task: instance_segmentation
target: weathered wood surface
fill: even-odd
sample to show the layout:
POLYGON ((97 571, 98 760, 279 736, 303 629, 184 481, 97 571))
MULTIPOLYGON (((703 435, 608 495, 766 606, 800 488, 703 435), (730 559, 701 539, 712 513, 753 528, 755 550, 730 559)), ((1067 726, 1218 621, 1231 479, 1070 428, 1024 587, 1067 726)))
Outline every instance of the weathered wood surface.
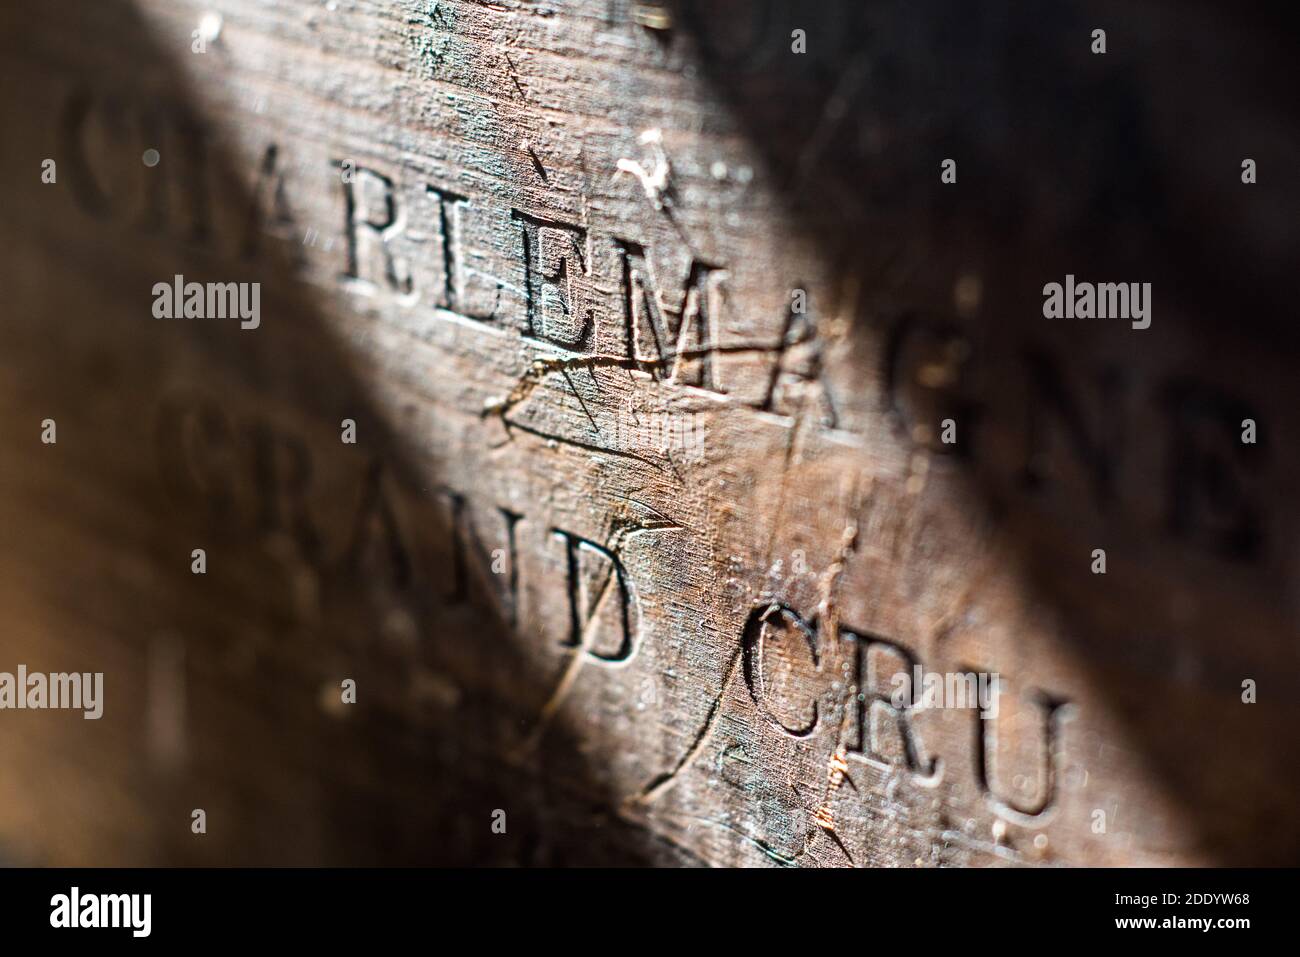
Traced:
POLYGON ((0 851, 8 861, 42 863, 663 863, 843 865, 1295 863, 1299 853, 1295 377, 1295 68, 1270 22, 1190 10, 829 4, 812 14, 773 4, 546 3, 109 0, 78 4, 6 3, 0 17, 6 189, 0 337, 0 667, 105 672, 105 714, 0 711, 0 851), (1153 325, 1043 319, 1041 287, 1064 277, 1153 283, 1153 325), (930 672, 998 672, 1006 683, 996 721, 968 709, 892 709, 890 675, 918 664, 930 672), (151 287, 173 278, 261 283, 261 323, 153 319, 151 287), (195 54, 191 35, 209 9, 221 13, 219 36, 195 54), (1108 29, 1109 53, 1087 52, 1092 27, 1108 29), (958 423, 956 450, 937 441, 943 418, 958 423), (1238 441, 1244 417, 1258 421, 1259 445, 1238 441), (1259 183, 1240 182, 1241 158, 1258 160, 1259 183), (207 549, 207 575, 190 574, 191 549, 207 549), (958 158, 958 183, 939 182, 943 158, 958 158), (191 809, 207 810, 208 834, 191 834, 191 809), (357 681, 357 704, 339 703, 342 679, 357 681), (57 160, 57 183, 40 183, 42 159, 57 160), (1091 574, 1093 548, 1107 550, 1107 574, 1091 574), (57 445, 39 442, 45 418, 57 421, 57 445), (808 53, 790 52, 794 28, 807 30, 808 53), (648 424, 676 429, 663 449, 648 424))

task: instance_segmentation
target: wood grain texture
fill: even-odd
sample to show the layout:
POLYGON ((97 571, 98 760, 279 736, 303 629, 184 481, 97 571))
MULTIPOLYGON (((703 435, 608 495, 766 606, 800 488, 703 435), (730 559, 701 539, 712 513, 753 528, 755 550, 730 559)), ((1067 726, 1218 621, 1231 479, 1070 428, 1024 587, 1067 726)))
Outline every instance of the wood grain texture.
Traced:
POLYGON ((0 667, 105 672, 106 716, 0 711, 0 850, 8 861, 58 864, 407 863, 854 865, 1296 863, 1298 550, 1292 299, 1296 126, 1280 93, 1294 69, 1267 27, 1216 14, 1068 4, 1050 15, 1022 7, 717 4, 296 0, 114 0, 65 8, 17 2, 0 13, 6 126, 0 463, 0 667), (1043 319, 1041 288, 1069 273, 1098 281, 1153 282, 1154 325, 1043 319), (196 282, 260 282, 262 323, 152 318, 153 285, 179 275, 196 282), (1005 686, 995 721, 970 708, 894 708, 891 676, 919 665, 928 672, 998 672, 1005 686), (208 9, 221 12, 220 35, 198 54, 191 35, 208 9), (1111 52, 1088 54, 1089 29, 1105 21, 1111 52), (1240 183, 1243 156, 1259 159, 1260 184, 1240 183), (191 548, 207 550, 208 574, 190 574, 191 548), (191 808, 207 810, 208 834, 190 833, 191 808), (938 178, 947 156, 959 158, 957 185, 938 178), (789 51, 794 28, 808 30, 809 53, 789 51), (1107 574, 1091 574, 1092 549, 1107 549, 1107 574), (338 701, 343 678, 357 681, 357 704, 338 701), (39 442, 44 418, 58 422, 57 445, 39 442), (39 182, 44 157, 57 159, 57 183, 39 182), (938 441, 945 418, 959 429, 955 448, 938 441), (358 444, 340 442, 342 420, 356 421, 358 444), (1247 416, 1265 439, 1241 445, 1247 416))

